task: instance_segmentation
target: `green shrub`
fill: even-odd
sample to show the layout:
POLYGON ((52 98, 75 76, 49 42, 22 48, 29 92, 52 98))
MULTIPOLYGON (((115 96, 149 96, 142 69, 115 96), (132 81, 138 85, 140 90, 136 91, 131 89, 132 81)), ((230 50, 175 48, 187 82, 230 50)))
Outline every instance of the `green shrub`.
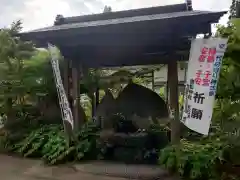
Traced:
POLYGON ((89 157, 96 157, 98 152, 96 151, 97 137, 97 131, 98 131, 97 127, 93 124, 88 123, 82 127, 80 131, 74 135, 75 139, 68 139, 65 135, 63 129, 61 125, 45 125, 31 132, 27 137, 22 140, 17 144, 13 146, 12 151, 17 153, 25 157, 29 157, 42 158, 45 163, 53 165, 54 164, 63 163, 69 161, 76 161, 88 158, 89 157))
POLYGON ((165 148, 161 151, 159 160, 160 164, 164 165, 170 171, 179 173, 180 176, 185 177, 191 179, 209 179, 214 178, 218 176, 216 173, 217 164, 223 160, 223 153, 225 146, 220 140, 221 139, 217 139, 210 144, 202 144, 195 142, 191 143, 183 139, 178 147, 172 145, 165 148))

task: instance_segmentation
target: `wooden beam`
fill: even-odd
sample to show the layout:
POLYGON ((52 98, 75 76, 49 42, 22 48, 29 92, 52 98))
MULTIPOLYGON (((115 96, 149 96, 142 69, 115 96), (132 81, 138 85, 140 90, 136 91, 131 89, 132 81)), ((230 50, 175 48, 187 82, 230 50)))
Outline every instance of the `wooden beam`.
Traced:
POLYGON ((181 49, 176 49, 177 45, 175 48, 171 47, 167 48, 166 46, 164 49, 159 46, 156 47, 150 46, 155 49, 151 53, 143 47, 137 46, 138 47, 128 46, 123 48, 122 46, 116 47, 109 47, 105 46, 97 48, 98 47, 92 46, 76 47, 72 48, 68 46, 60 46, 61 51, 64 57, 73 60, 77 64, 82 64, 86 68, 112 67, 127 66, 145 65, 166 64, 174 58, 179 61, 184 61, 188 60, 190 45, 189 42, 184 48, 180 45, 181 49), (135 48, 139 50, 130 51, 135 48), (105 51, 110 48, 112 51, 105 51), (161 51, 158 50, 160 47, 161 51), (144 48, 140 50, 139 48, 144 48))
MULTIPOLYGON (((72 59, 78 63, 82 63, 87 67, 97 68, 102 67, 111 67, 128 66, 145 65, 149 65, 149 64, 153 65, 158 64, 168 64, 169 61, 171 61, 173 60, 169 58, 170 54, 166 54, 165 56, 158 56, 160 55, 152 56, 153 55, 145 56, 137 56, 125 55, 117 57, 118 56, 101 55, 92 57, 87 60, 79 61, 79 58, 75 57, 72 59), (96 59, 100 59, 101 61, 96 60, 96 59), (129 61, 127 60, 131 59, 131 61, 129 61)), ((188 56, 184 56, 178 55, 173 54, 172 57, 177 60, 182 61, 188 59, 188 56)))
POLYGON ((179 110, 179 105, 178 98, 179 100, 178 91, 178 70, 177 61, 170 61, 168 65, 168 80, 170 92, 170 107, 173 117, 171 120, 171 142, 174 144, 176 144, 180 142, 180 129, 179 110))

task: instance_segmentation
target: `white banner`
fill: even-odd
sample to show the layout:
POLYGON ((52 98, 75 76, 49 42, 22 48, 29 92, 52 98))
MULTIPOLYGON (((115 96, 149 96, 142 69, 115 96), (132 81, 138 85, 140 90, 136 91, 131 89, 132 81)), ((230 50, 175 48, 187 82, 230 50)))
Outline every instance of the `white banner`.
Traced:
POLYGON ((72 112, 70 108, 69 104, 64 88, 61 77, 59 65, 58 56, 58 51, 56 47, 50 44, 48 44, 48 48, 51 55, 51 63, 53 71, 55 82, 58 94, 59 102, 61 110, 62 116, 63 121, 66 121, 70 123, 73 130, 74 126, 72 112))
POLYGON ((216 91, 217 89, 217 83, 221 66, 222 61, 227 45, 227 39, 213 38, 209 39, 195 39, 192 41, 189 60, 187 77, 185 90, 184 107, 182 121, 188 128, 204 135, 208 135, 209 130, 211 122, 216 91))

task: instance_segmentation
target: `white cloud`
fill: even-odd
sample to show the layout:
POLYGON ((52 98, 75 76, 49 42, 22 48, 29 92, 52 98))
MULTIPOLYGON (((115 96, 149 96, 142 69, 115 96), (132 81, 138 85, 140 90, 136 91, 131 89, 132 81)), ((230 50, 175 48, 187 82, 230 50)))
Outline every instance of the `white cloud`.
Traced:
POLYGON ((231 1, 233 0, 206 0, 202 1, 198 0, 193 0, 193 8, 197 10, 209 10, 213 11, 224 10, 228 10, 231 4, 231 1))
POLYGON ((23 14, 21 15, 24 17, 22 17, 26 29, 31 29, 37 27, 42 27, 46 26, 53 25, 53 23, 57 14, 62 14, 67 16, 71 15, 71 9, 68 3, 64 0, 30 0, 32 1, 27 1, 25 4, 26 9, 29 9, 23 14))
MULTIPOLYGON (((22 19, 24 23, 24 30, 34 29, 46 26, 52 25, 57 14, 61 14, 66 17, 67 16, 71 16, 85 14, 97 13, 102 12, 104 5, 111 6, 114 11, 118 11, 120 10, 138 8, 155 6, 182 3, 186 0, 20 0, 1 0, 0 13, 0 27, 5 26, 9 24, 13 21, 18 19, 22 19)), ((199 10, 228 10, 232 0, 193 0, 193 8, 199 10)), ((226 16, 223 20, 227 20, 226 16)))

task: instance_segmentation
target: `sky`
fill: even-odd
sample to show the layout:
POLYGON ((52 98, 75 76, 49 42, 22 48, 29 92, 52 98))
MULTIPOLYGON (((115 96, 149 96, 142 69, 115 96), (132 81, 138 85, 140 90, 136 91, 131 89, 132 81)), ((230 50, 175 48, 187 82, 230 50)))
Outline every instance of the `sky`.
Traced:
MULTIPOLYGON (((30 30, 44 27, 53 25, 53 23, 57 14, 63 15, 64 17, 81 15, 88 14, 101 13, 103 10, 105 5, 111 6, 113 11, 117 11, 122 10, 139 8, 165 5, 182 3, 186 0, 0 0, 0 28, 8 26, 14 21, 21 19, 23 23, 24 30, 30 30)), ((193 6, 194 10, 208 10, 212 11, 229 10, 231 0, 193 0, 193 6)), ((226 24, 228 17, 224 16, 220 21, 221 24, 226 24)))

